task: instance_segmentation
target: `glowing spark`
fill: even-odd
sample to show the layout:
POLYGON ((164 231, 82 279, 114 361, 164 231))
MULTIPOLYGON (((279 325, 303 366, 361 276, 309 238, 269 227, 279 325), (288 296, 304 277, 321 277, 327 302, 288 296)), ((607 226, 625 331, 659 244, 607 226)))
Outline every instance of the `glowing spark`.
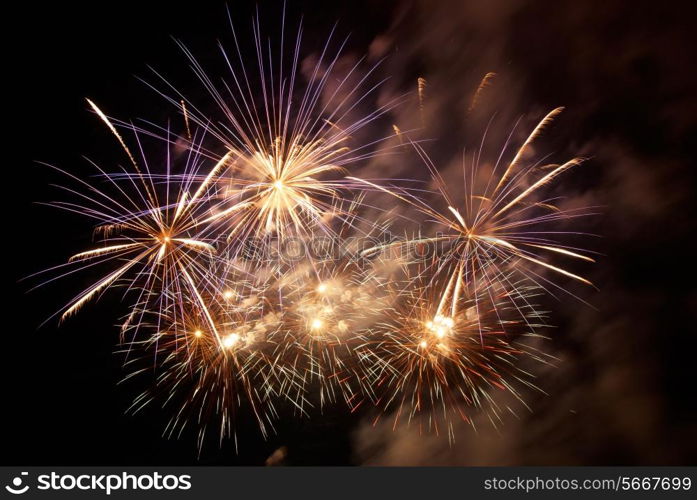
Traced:
POLYGON ((134 167, 139 171, 138 165, 133 155, 121 136, 108 118, 94 102, 89 99, 86 99, 88 103, 93 110, 98 116, 106 125, 112 133, 117 139, 123 149, 127 154, 134 167))

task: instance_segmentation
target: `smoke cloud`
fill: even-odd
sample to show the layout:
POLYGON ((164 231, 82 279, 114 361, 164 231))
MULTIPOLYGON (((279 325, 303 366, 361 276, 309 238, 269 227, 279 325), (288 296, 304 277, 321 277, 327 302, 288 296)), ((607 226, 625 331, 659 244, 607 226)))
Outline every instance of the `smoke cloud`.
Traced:
MULTIPOLYGON (((599 237, 582 237, 583 246, 601 253, 592 269, 583 271, 599 287, 598 291, 569 283, 569 290, 590 305, 563 294, 548 304, 554 329, 541 347, 557 359, 552 366, 535 366, 536 383, 546 394, 532 391, 524 394, 529 410, 520 404, 495 427, 485 414, 455 429, 455 440, 420 432, 417 425, 393 427, 394 415, 385 415, 376 423, 368 417, 354 431, 355 462, 373 465, 681 464, 697 459, 697 433, 691 354, 696 346, 693 324, 697 295, 687 276, 695 227, 691 201, 694 171, 687 143, 695 131, 695 102, 691 95, 696 83, 687 28, 678 21, 682 13, 649 3, 604 2, 601 8, 587 3, 501 1, 486 2, 418 1, 397 4, 391 28, 374 39, 370 57, 388 56, 385 72, 396 77, 388 84, 384 99, 406 89, 415 89, 418 76, 427 79, 422 108, 415 97, 391 116, 402 130, 421 128, 431 141, 425 146, 440 169, 456 186, 462 167, 462 147, 479 147, 483 132, 489 127, 481 162, 493 161, 521 115, 511 141, 518 145, 543 114, 559 105, 567 108, 536 145, 535 156, 551 154, 555 161, 579 155, 589 158, 582 167, 558 180, 564 206, 595 206, 599 215, 589 218, 582 229, 599 237), (473 93, 487 72, 497 73, 472 110, 473 93)), ((380 177, 427 174, 420 162, 406 154, 397 162, 377 159, 369 168, 381 170, 380 177)))

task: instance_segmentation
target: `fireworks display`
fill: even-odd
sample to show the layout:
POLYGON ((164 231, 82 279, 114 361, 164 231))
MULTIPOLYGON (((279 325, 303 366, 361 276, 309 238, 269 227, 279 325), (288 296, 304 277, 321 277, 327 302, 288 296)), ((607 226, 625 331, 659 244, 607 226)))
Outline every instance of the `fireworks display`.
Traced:
MULTIPOLYGON (((276 59, 255 21, 253 31, 257 57, 247 62, 234 32, 233 57, 221 45, 221 56, 230 74, 215 81, 184 45, 180 45, 204 91, 201 96, 184 96, 160 76, 152 86, 177 113, 176 127, 144 129, 110 117, 94 102, 87 100, 99 123, 115 138, 126 165, 111 172, 94 164, 98 176, 86 180, 61 169, 70 183, 60 188, 71 198, 50 205, 85 216, 95 223, 95 244, 74 254, 66 264, 51 269, 56 278, 87 271, 94 281, 58 311, 62 323, 105 293, 119 293, 130 307, 119 327, 130 377, 155 369, 157 376, 153 388, 135 397, 132 412, 158 401, 170 414, 165 434, 177 437, 188 424, 197 428, 201 447, 207 435, 235 439, 235 421, 240 412, 254 416, 264 437, 272 432, 281 407, 290 407, 297 418, 315 417, 327 405, 344 405, 348 412, 372 407, 377 415, 453 437, 453 420, 471 422, 473 412, 484 412, 495 426, 509 408, 495 397, 502 390, 522 402, 521 388, 535 388, 528 361, 548 362, 536 344, 547 325, 537 297, 564 289, 565 280, 592 283, 566 266, 566 260, 594 261, 588 253, 565 242, 568 230, 557 226, 590 213, 588 208, 560 208, 544 188, 582 161, 579 157, 555 165, 533 158, 531 146, 562 110, 551 110, 514 150, 508 142, 493 167, 480 168, 479 153, 462 161, 462 194, 453 195, 422 144, 394 124, 385 126, 399 138, 371 134, 371 130, 402 98, 376 105, 374 67, 365 71, 362 59, 346 67, 327 41, 311 64, 300 58, 302 27, 291 41, 282 31, 276 59), (413 183, 358 176, 354 169, 365 160, 391 152, 392 143, 421 158, 432 179, 433 190, 413 189, 413 183), (397 204, 427 220, 408 229, 413 237, 391 235, 394 213, 374 207, 377 196, 382 207, 397 204), (164 154, 147 155, 145 141, 164 145, 164 154)), ((420 115, 428 98, 426 79, 418 78, 415 87, 420 115)), ((476 91, 473 106, 494 77, 490 72, 476 91)))

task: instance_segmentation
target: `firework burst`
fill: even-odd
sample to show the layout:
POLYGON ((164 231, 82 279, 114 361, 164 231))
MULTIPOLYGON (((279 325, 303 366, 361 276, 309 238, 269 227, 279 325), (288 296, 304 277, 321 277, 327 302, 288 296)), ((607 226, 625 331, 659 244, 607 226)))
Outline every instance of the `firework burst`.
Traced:
POLYGON ((494 425, 500 423, 502 408, 495 393, 504 391, 523 403, 519 390, 526 387, 535 388, 531 375, 521 367, 521 357, 541 362, 550 360, 533 345, 539 336, 536 331, 544 327, 543 315, 531 302, 539 292, 522 284, 510 292, 494 284, 486 284, 491 290, 472 295, 462 294, 450 302, 448 293, 420 275, 408 282, 382 320, 373 326, 359 354, 378 396, 378 406, 392 415, 396 427, 400 422, 415 423, 421 430, 447 434, 450 440, 454 439, 454 422, 461 420, 473 425, 472 413, 484 411, 494 425))
MULTIPOLYGON (((331 51, 333 32, 317 57, 300 60, 301 25, 288 60, 284 28, 280 31, 279 58, 272 59, 273 43, 264 41, 258 19, 252 24, 258 72, 248 70, 233 27, 234 58, 220 45, 229 76, 217 85, 183 44, 179 44, 215 108, 211 114, 162 78, 166 89, 157 91, 183 114, 184 135, 173 139, 168 128, 148 131, 109 117, 91 100, 89 106, 117 140, 131 165, 115 175, 96 166, 99 182, 89 182, 61 170, 78 186, 62 188, 78 200, 50 204, 94 219, 97 245, 72 256, 62 276, 101 265, 109 270, 59 311, 64 320, 109 289, 120 288, 133 302, 121 329, 129 367, 146 360, 148 368, 135 368, 129 377, 156 369, 155 387, 134 400, 134 412, 164 396, 164 406, 175 408, 165 434, 178 437, 187 425, 197 425, 199 449, 208 435, 236 438, 234 423, 240 410, 250 410, 265 437, 272 432, 279 402, 292 405, 295 414, 310 415, 310 409, 341 401, 353 411, 367 401, 394 415, 395 425, 404 420, 453 438, 455 420, 473 423, 472 413, 483 411, 496 426, 505 409, 494 394, 501 390, 521 400, 521 388, 534 386, 523 360, 548 361, 534 346, 545 319, 535 298, 560 276, 591 285, 589 281, 551 258, 593 261, 588 253, 564 243, 566 234, 553 226, 589 214, 589 209, 565 209, 543 189, 561 174, 582 162, 578 158, 552 166, 528 159, 531 145, 562 108, 550 112, 534 129, 508 162, 502 163, 503 152, 488 175, 481 175, 478 152, 463 167, 463 196, 454 196, 421 145, 394 125, 401 144, 406 138, 431 172, 439 200, 426 200, 430 193, 347 175, 357 163, 387 151, 367 129, 398 103, 400 98, 377 106, 373 69, 361 73, 362 59, 347 65, 339 50, 331 51), (399 199, 429 220, 416 237, 394 240, 387 230, 395 218, 365 202, 365 190, 399 199), (167 143, 167 158, 156 166, 143 152, 141 140, 145 133, 167 143), (343 251, 337 255, 314 255, 313 244, 324 237, 343 251), (368 249, 349 247, 356 238, 372 242, 368 249), (302 253, 288 255, 289 244, 295 245, 302 253), (145 356, 131 356, 135 347, 145 356), (420 251, 435 245, 433 254, 420 251)), ((423 122, 426 80, 420 77, 416 90, 423 122)), ((493 75, 488 75, 473 100, 473 105, 493 75)))
MULTIPOLYGON (((272 57, 274 45, 270 39, 265 43, 260 24, 257 18, 251 26, 256 49, 256 71, 251 71, 245 60, 232 22, 233 56, 220 44, 221 55, 229 74, 221 85, 216 85, 192 53, 179 41, 180 47, 189 60, 191 67, 215 106, 215 113, 202 112, 203 105, 186 97, 162 76, 156 73, 164 86, 164 90, 153 88, 185 115, 185 123, 205 128, 214 139, 228 151, 229 161, 214 172, 216 179, 224 186, 219 201, 218 219, 227 222, 228 239, 236 240, 268 234, 309 236, 315 229, 330 233, 329 220, 348 215, 336 208, 351 199, 355 190, 367 186, 346 178, 347 168, 377 154, 376 147, 386 139, 367 135, 367 141, 358 138, 367 134, 364 129, 397 105, 401 98, 394 99, 365 113, 360 109, 371 104, 382 82, 373 82, 375 66, 366 72, 361 71, 363 59, 353 61, 347 70, 342 53, 346 40, 340 41, 337 50, 331 50, 335 40, 333 30, 317 55, 300 60, 303 26, 298 27, 290 59, 286 50, 285 20, 281 27, 276 61, 272 57)), ((217 158, 215 153, 206 150, 207 155, 217 158)))
MULTIPOLYGON (((89 100, 90 105, 116 136, 130 159, 135 172, 123 169, 122 173, 110 174, 95 164, 99 182, 89 182, 61 170, 77 187, 59 187, 77 198, 78 202, 52 202, 52 206, 83 215, 96 222, 94 233, 98 241, 98 246, 71 256, 67 265, 72 267, 61 276, 100 265, 114 268, 73 299, 61 312, 61 319, 66 319, 109 288, 120 287, 137 295, 135 304, 148 304, 162 312, 191 297, 205 313, 207 307, 201 291, 211 283, 207 278, 209 259, 215 258, 216 251, 212 240, 205 235, 205 226, 210 175, 199 183, 197 173, 206 160, 192 151, 186 158, 183 174, 172 174, 171 156, 168 151, 164 168, 165 174, 152 174, 147 158, 143 155, 141 168, 122 138, 97 106, 89 100)), ((138 312, 144 308, 135 307, 126 320, 124 328, 138 321, 138 312)), ((220 340, 215 324, 210 318, 208 324, 215 334, 216 339, 220 340)))
MULTIPOLYGON (((150 359, 146 352, 155 349, 160 360, 154 389, 146 391, 136 398, 131 408, 134 413, 146 406, 164 398, 163 407, 172 409, 172 415, 164 433, 170 437, 181 435, 187 426, 196 426, 200 451, 209 432, 218 437, 219 444, 224 438, 233 437, 237 444, 235 422, 240 411, 247 411, 254 416, 264 437, 273 429, 273 422, 277 415, 274 403, 283 397, 281 390, 286 383, 286 374, 277 367, 272 355, 278 344, 277 334, 279 327, 278 317, 261 302, 250 299, 256 296, 254 290, 247 290, 246 300, 239 297, 235 300, 210 297, 206 301, 208 308, 205 312, 194 303, 184 314, 158 316, 155 324, 146 325, 156 330, 155 334, 139 345, 145 356, 127 363, 134 366, 150 359), (209 326, 211 317, 216 325, 215 331, 209 326)), ((153 370, 149 367, 131 370, 129 378, 153 370)), ((130 356, 133 346, 129 345, 128 352, 130 356)))
POLYGON ((572 234, 560 230, 554 225, 593 214, 592 207, 562 209, 557 205, 559 198, 545 198, 541 190, 564 172, 582 163, 582 159, 574 158, 562 164, 542 164, 538 161, 523 160, 532 142, 563 108, 558 108, 549 113, 535 128, 515 154, 501 175, 497 175, 501 161, 501 156, 493 167, 489 176, 479 176, 479 154, 475 154, 470 166, 463 158, 463 197, 452 196, 441 174, 420 145, 413 143, 415 149, 428 168, 437 187, 440 203, 430 203, 406 190, 395 187, 383 188, 367 180, 362 181, 404 201, 429 218, 429 222, 441 230, 435 236, 411 238, 368 249, 365 253, 378 252, 390 246, 427 247, 436 249, 434 253, 439 255, 432 261, 434 277, 448 277, 444 300, 451 294, 450 302, 455 305, 468 286, 475 293, 489 292, 490 287, 478 285, 496 282, 508 290, 514 286, 507 271, 513 269, 529 282, 552 293, 550 287, 566 291, 553 277, 566 277, 591 286, 590 281, 560 265, 553 264, 550 257, 555 257, 594 262, 588 253, 564 243, 563 238, 572 234), (438 204, 444 205, 446 210, 438 211, 438 204), (542 271, 551 272, 552 276, 545 275, 542 271))

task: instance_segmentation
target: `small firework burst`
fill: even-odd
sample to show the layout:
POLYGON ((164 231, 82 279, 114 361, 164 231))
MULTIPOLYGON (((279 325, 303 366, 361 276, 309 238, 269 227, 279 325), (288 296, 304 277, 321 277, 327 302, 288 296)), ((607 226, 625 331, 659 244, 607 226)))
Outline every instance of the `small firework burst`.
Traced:
POLYGON ((543 315, 530 303, 537 291, 520 286, 512 293, 493 284, 484 285, 493 288, 486 293, 462 294, 449 302, 447 293, 422 275, 409 281, 382 321, 373 326, 359 354, 379 398, 378 405, 393 416, 395 427, 401 422, 414 423, 422 429, 447 434, 453 440, 454 421, 462 420, 473 425, 472 413, 485 411, 493 423, 501 419, 501 409, 494 392, 505 391, 522 401, 519 388, 533 386, 530 374, 520 367, 520 358, 524 356, 543 362, 548 360, 529 343, 540 335, 536 332, 544 326, 543 315))
MULTIPOLYGON (((131 408, 134 412, 164 397, 164 407, 174 408, 165 433, 171 437, 179 435, 187 426, 197 426, 199 447, 203 446, 209 432, 218 436, 219 442, 228 437, 237 438, 234 425, 239 411, 249 411, 255 418, 264 437, 273 429, 273 421, 276 415, 275 402, 282 398, 288 375, 272 358, 279 344, 280 318, 257 298, 258 290, 238 289, 234 297, 208 297, 206 311, 192 302, 186 312, 163 316, 158 312, 156 321, 147 325, 157 331, 138 346, 144 354, 140 361, 149 359, 148 351, 155 350, 158 360, 158 375, 154 388, 141 394, 134 402, 131 408), (216 329, 210 328, 211 319, 216 329)), ((152 372, 152 367, 132 371, 129 378, 141 372, 152 372)), ((134 346, 130 343, 128 349, 129 355, 134 346)))
POLYGON ((310 264, 295 269, 293 273, 285 277, 281 284, 283 300, 283 342, 287 349, 283 361, 298 373, 300 383, 296 389, 305 391, 316 386, 320 407, 337 401, 339 395, 350 408, 357 408, 371 392, 354 354, 362 332, 381 315, 389 300, 376 286, 372 270, 349 260, 343 263, 335 261, 310 264))

